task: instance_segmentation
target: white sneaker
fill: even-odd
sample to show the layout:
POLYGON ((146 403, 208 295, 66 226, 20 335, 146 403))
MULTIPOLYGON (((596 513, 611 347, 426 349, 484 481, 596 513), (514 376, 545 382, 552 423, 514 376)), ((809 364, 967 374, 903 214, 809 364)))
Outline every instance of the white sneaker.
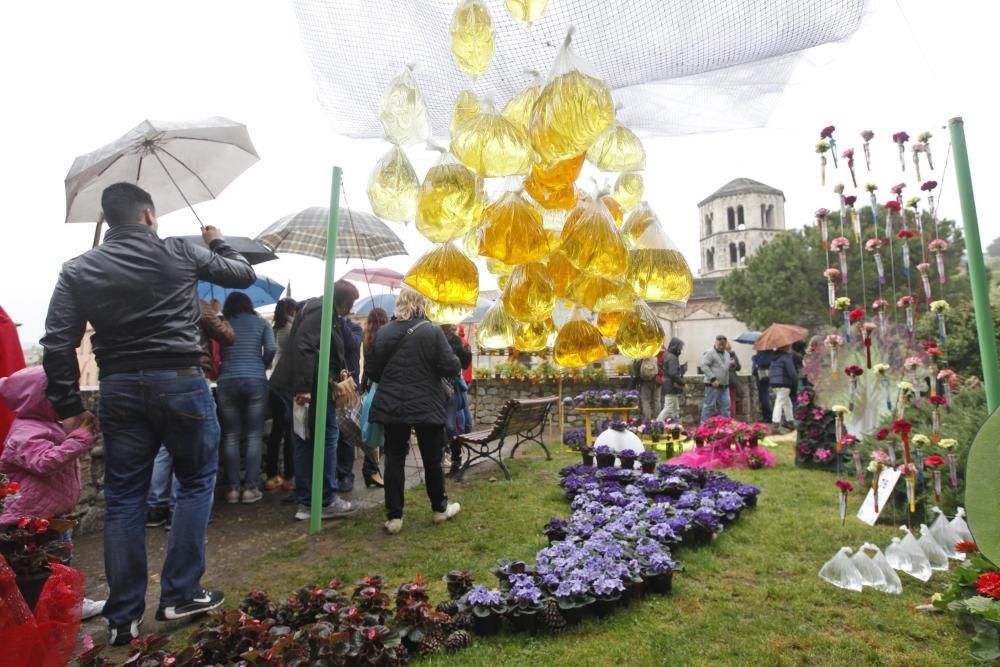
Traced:
POLYGON ((459 503, 450 503, 444 512, 434 512, 432 516, 432 520, 434 524, 442 523, 451 519, 459 513, 461 508, 459 503))
POLYGON ((81 620, 86 620, 92 618, 101 614, 106 602, 105 600, 92 600, 84 597, 82 604, 81 611, 81 620))
POLYGON ((386 531, 390 534, 396 534, 400 532, 402 528, 403 523, 401 517, 396 519, 391 519, 386 521, 384 525, 386 531))
POLYGON ((355 505, 337 496, 330 504, 323 507, 321 515, 322 519, 334 519, 343 518, 354 515, 360 510, 360 506, 355 505))
POLYGON ((239 503, 240 499, 240 494, 239 490, 235 489, 230 489, 226 495, 226 502, 229 504, 235 504, 239 503))
POLYGON ((309 519, 311 515, 309 506, 299 504, 297 507, 296 512, 294 516, 295 520, 303 521, 309 519))
POLYGON ((252 489, 244 489, 242 496, 242 504, 248 504, 255 503, 261 500, 264 494, 258 489, 250 488, 252 489))

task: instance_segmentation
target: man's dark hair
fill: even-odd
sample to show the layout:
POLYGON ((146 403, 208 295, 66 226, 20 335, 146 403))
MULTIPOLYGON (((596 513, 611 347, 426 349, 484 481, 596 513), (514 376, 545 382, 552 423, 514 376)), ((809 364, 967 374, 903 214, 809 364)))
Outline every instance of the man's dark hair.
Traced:
POLYGON ((151 195, 141 188, 133 184, 125 182, 119 182, 105 188, 102 194, 101 203, 105 219, 110 227, 141 222, 140 221, 144 209, 149 208, 155 209, 151 195))
POLYGON ((725 335, 719 334, 721 335, 717 335, 715 339, 717 341, 727 341, 727 337, 725 335))
POLYGON ((256 314, 251 299, 245 293, 236 291, 231 293, 226 299, 223 309, 223 315, 227 318, 231 318, 238 314, 256 314))
POLYGON ((360 294, 357 288, 351 282, 344 280, 339 280, 334 283, 334 305, 337 307, 352 305, 359 298, 360 294))

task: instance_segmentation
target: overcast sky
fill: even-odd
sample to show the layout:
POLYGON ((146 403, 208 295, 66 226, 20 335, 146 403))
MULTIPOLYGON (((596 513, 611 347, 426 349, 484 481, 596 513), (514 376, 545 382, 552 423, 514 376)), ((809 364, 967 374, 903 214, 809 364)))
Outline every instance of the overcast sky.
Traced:
MULTIPOLYGON (((74 158, 116 138, 146 118, 174 120, 220 115, 246 124, 262 159, 213 201, 197 205, 202 219, 230 234, 252 236, 283 215, 329 201, 330 168, 336 163, 344 168, 348 204, 368 210, 365 187, 370 169, 386 148, 382 142, 339 138, 322 114, 291 6, 283 2, 249 3, 235 0, 107 1, 86 3, 59 0, 45 3, 6 3, 0 14, 0 88, 5 94, 0 110, 4 135, 0 174, 5 209, 3 255, 0 266, 0 304, 20 323, 22 342, 30 346, 44 333, 44 312, 61 263, 91 247, 93 225, 65 225, 64 177, 74 158)), ((943 6, 931 0, 876 0, 853 39, 809 54, 813 64, 798 71, 766 127, 753 130, 647 140, 647 197, 696 272, 699 264, 697 202, 734 177, 746 176, 782 189, 786 195, 786 219, 790 228, 809 223, 816 207, 836 208, 830 185, 850 180, 846 170, 828 175, 828 187, 820 188, 818 162, 813 150, 821 127, 836 124, 840 148, 858 147, 859 186, 870 180, 881 184, 884 202, 889 187, 902 180, 915 183, 909 163, 905 179, 889 136, 895 131, 932 131, 937 180, 943 183, 941 215, 960 215, 953 170, 941 176, 948 144, 947 118, 965 117, 984 245, 1000 234, 995 185, 1000 174, 991 127, 997 118, 995 27, 1000 15, 995 3, 955 0, 943 6), (865 174, 858 132, 872 128, 875 174, 865 174)), ((292 281, 294 297, 304 297, 321 291, 323 270, 319 260, 292 256, 259 267, 259 272, 283 283, 292 281)), ((198 233, 194 218, 185 210, 161 218, 162 236, 198 233)), ((416 256, 429 247, 411 227, 396 226, 416 256)), ((434 158, 423 150, 409 153, 421 176, 434 158)), ((404 272, 413 256, 382 261, 404 272)))

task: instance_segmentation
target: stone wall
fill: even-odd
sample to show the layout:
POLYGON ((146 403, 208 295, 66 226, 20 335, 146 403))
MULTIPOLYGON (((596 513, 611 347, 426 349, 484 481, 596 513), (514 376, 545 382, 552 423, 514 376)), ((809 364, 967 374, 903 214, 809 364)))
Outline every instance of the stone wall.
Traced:
MULTIPOLYGON (((508 399, 527 399, 559 395, 559 384, 549 382, 532 383, 515 381, 505 384, 501 379, 473 380, 470 390, 470 401, 476 423, 486 425, 493 422, 508 399)), ((737 390, 737 418, 746 421, 756 421, 761 419, 757 390, 750 391, 751 379, 748 375, 740 375, 737 390)), ((688 382, 686 392, 681 401, 682 423, 695 424, 699 422, 703 398, 703 384, 692 380, 688 382)), ((563 385, 563 396, 571 397, 587 390, 608 388, 615 389, 631 388, 631 378, 613 377, 599 384, 569 383, 563 385)), ((563 410, 566 428, 582 427, 584 423, 584 414, 569 408, 563 410)), ((558 409, 554 409, 553 426, 558 427, 559 414, 558 409)))
MULTIPOLYGON (((80 523, 74 530, 74 534, 79 534, 101 530, 103 524, 104 506, 103 481, 104 477, 104 457, 103 442, 99 437, 91 449, 80 458, 81 468, 81 497, 74 514, 80 523)), ((98 392, 94 388, 81 390, 85 407, 96 414, 98 392)))

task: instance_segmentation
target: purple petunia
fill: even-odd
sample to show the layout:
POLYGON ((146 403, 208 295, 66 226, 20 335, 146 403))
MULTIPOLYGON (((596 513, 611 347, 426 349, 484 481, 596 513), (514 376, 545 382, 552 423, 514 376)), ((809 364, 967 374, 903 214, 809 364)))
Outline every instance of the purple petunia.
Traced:
POLYGON ((497 609, 503 606, 502 595, 498 590, 493 589, 489 589, 483 586, 478 586, 466 593, 463 597, 463 602, 467 605, 497 609))

